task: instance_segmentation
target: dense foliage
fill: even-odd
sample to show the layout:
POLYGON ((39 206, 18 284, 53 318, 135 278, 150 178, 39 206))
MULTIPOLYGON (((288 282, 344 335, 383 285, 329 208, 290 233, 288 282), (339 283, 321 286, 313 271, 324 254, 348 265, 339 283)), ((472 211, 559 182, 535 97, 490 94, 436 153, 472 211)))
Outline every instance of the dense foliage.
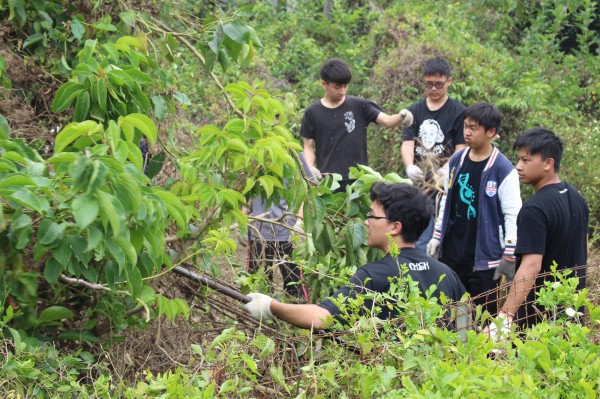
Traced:
MULTIPOLYGON (((357 267, 379 255, 366 247, 363 217, 369 206, 367 191, 375 180, 401 181, 400 132, 371 130, 370 149, 372 168, 362 166, 352 172, 357 182, 349 193, 332 194, 336 178, 328 177, 316 185, 307 181, 299 165, 297 133, 303 108, 321 95, 317 70, 325 57, 342 56, 353 66, 351 93, 371 98, 391 112, 407 106, 421 96, 421 61, 433 55, 444 55, 455 68, 451 95, 467 104, 487 100, 500 106, 506 116, 499 146, 510 155, 512 139, 525 128, 542 123, 563 137, 567 147, 561 176, 583 192, 591 207, 593 238, 600 222, 600 129, 598 122, 600 27, 598 2, 589 0, 536 2, 482 0, 465 2, 384 1, 260 2, 249 6, 244 2, 167 1, 161 2, 70 2, 63 0, 11 0, 0 4, 3 27, 0 31, 0 330, 2 362, 0 389, 10 397, 215 397, 286 396, 309 397, 373 397, 477 397, 481 391, 519 397, 595 397, 600 379, 597 338, 598 310, 564 278, 541 298, 558 307, 588 307, 591 330, 557 311, 558 321, 541 325, 508 343, 495 344, 471 330, 465 337, 434 326, 442 311, 437 302, 419 297, 407 281, 399 281, 395 295, 406 297, 403 327, 362 318, 346 340, 359 348, 364 356, 347 358, 348 349, 299 335, 305 348, 301 369, 291 369, 285 342, 260 331, 227 328, 207 346, 193 345, 195 356, 189 363, 166 373, 147 372, 146 380, 130 388, 94 356, 122 338, 127 328, 147 328, 149 321, 164 315, 171 321, 191 315, 188 301, 159 289, 159 280, 178 264, 195 264, 202 271, 219 277, 236 252, 235 230, 245 233, 248 220, 240 208, 258 194, 274 202, 285 196, 294 212, 304 203, 304 234, 297 238, 296 261, 304 266, 314 302, 344 283, 357 267), (494 360, 487 355, 495 347, 502 355, 494 360)), ((241 272, 232 265, 244 290, 269 290, 265 280, 241 272)), ((294 332, 289 326, 277 326, 284 333, 294 332)))

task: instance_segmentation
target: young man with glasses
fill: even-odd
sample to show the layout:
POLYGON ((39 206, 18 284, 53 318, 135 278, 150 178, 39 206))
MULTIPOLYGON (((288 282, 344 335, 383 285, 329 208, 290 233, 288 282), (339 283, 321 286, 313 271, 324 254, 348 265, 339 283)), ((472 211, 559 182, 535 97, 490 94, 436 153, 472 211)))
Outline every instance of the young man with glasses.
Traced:
MULTIPOLYGON (((434 184, 435 177, 433 173, 425 175, 420 166, 425 159, 430 159, 441 167, 438 171, 431 171, 439 173, 442 177, 447 174, 447 161, 452 154, 466 147, 463 135, 463 127, 465 106, 459 102, 449 97, 447 91, 452 82, 451 67, 445 59, 440 57, 434 57, 426 61, 423 68, 423 83, 425 87, 426 98, 412 105, 409 110, 413 115, 413 124, 404 129, 401 153, 407 176, 414 182, 428 187, 434 184)), ((416 244, 416 248, 425 253, 427 244, 433 235, 433 217, 416 244)), ((433 200, 437 194, 436 190, 432 190, 433 200)))
MULTIPOLYGON (((418 285, 422 295, 434 284, 438 287, 432 295, 439 298, 442 291, 449 298, 455 301, 460 300, 465 290, 458 277, 449 267, 414 249, 414 243, 428 224, 431 214, 430 203, 419 188, 402 183, 388 184, 378 182, 372 186, 370 195, 372 202, 371 209, 365 221, 368 246, 383 250, 386 254, 380 261, 368 263, 357 270, 350 280, 349 284, 339 289, 332 297, 318 304, 286 304, 259 293, 248 294, 253 300, 243 307, 251 316, 258 320, 270 320, 276 317, 301 328, 320 329, 330 324, 332 316, 342 323, 346 323, 343 314, 335 303, 335 298, 353 298, 371 292, 387 292, 390 288, 390 281, 401 276, 401 265, 406 265, 408 274, 418 285), (400 251, 397 258, 390 255, 390 238, 396 244, 400 251)), ((386 306, 380 306, 380 312, 377 316, 382 319, 398 317, 396 308, 390 309, 386 306)), ((368 315, 373 306, 373 300, 365 298, 361 313, 368 315)))

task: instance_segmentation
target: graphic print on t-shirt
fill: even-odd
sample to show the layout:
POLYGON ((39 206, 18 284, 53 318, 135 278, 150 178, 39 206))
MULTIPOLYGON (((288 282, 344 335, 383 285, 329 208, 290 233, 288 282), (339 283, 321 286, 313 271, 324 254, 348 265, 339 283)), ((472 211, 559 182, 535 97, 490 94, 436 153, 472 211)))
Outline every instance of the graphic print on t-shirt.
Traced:
POLYGON ((422 145, 416 148, 416 153, 420 155, 424 155, 431 153, 438 155, 442 154, 444 151, 444 135, 438 122, 434 119, 426 119, 420 126, 418 136, 422 145))
MULTIPOLYGON (((475 219, 477 215, 477 211, 473 205, 476 199, 476 195, 471 184, 469 184, 470 173, 460 173, 457 182, 460 188, 459 191, 460 199, 466 206, 466 213, 467 220, 475 219)), ((459 217, 458 212, 461 207, 456 207, 457 212, 457 216, 459 217)))
POLYGON ((351 133, 355 128, 356 124, 353 113, 352 111, 349 111, 344 114, 345 121, 345 125, 348 133, 351 133))

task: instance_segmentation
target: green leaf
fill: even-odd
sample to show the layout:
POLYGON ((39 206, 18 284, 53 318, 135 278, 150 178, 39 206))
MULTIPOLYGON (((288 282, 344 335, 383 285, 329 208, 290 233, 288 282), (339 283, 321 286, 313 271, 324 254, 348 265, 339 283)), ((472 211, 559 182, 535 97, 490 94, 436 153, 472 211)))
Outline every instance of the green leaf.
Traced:
POLYGON ((10 136, 10 128, 6 119, 1 113, 0 115, 0 139, 4 140, 8 140, 10 136))
POLYGON ((154 106, 154 113, 156 117, 159 121, 163 119, 166 114, 168 110, 167 104, 163 96, 159 95, 156 95, 151 97, 152 102, 154 106))
POLYGON ((96 23, 91 25, 98 30, 108 31, 112 32, 116 32, 118 30, 117 29, 114 25, 107 23, 96 23))
POLYGON ((6 198, 17 202, 26 207, 34 210, 40 213, 43 213, 49 209, 49 204, 46 198, 36 195, 30 191, 26 189, 18 189, 13 192, 4 194, 6 198))
POLYGON ((54 259, 61 264, 63 268, 66 268, 69 263, 72 254, 70 248, 69 244, 64 240, 60 245, 51 249, 51 252, 54 259))
POLYGON ((247 43, 250 38, 250 32, 247 26, 243 24, 238 20, 236 20, 223 26, 223 30, 226 35, 233 40, 239 44, 243 44, 247 43))
POLYGON ((46 262, 44 270, 44 277, 51 285, 55 285, 64 269, 63 265, 60 264, 56 259, 52 258, 46 262))
POLYGON ((180 92, 176 92, 175 94, 174 92, 173 98, 175 99, 183 105, 185 106, 190 105, 191 105, 191 102, 189 98, 186 94, 180 92))
POLYGON ((90 95, 88 91, 81 91, 77 97, 74 113, 74 120, 78 122, 84 121, 88 114, 90 107, 90 95))
POLYGON ((55 222, 49 219, 44 219, 39 223, 37 234, 38 238, 38 242, 44 245, 52 244, 55 240, 59 238, 61 234, 63 229, 55 222))
POLYGON ((99 207, 98 200, 91 196, 77 196, 73 201, 71 205, 73 214, 78 228, 82 230, 86 228, 95 220, 99 213, 99 207))
POLYGON ((52 110, 55 112, 61 112, 67 109, 74 99, 78 96, 80 92, 85 90, 85 87, 79 84, 72 82, 67 82, 60 87, 56 93, 55 97, 52 103, 52 110))
POLYGON ((81 41, 85 33, 85 27, 81 22, 79 19, 76 18, 71 20, 71 31, 73 35, 77 40, 81 41))
POLYGON ((44 36, 40 33, 35 33, 31 35, 23 42, 22 50, 26 49, 27 47, 31 46, 40 41, 44 39, 44 36))
POLYGON ((139 269, 134 265, 128 264, 130 265, 126 265, 125 269, 127 281, 131 292, 134 299, 139 297, 142 291, 143 285, 143 280, 139 269))
POLYGON ((133 113, 128 115, 124 117, 119 118, 119 126, 126 124, 134 127, 138 129, 141 133, 145 135, 148 140, 153 144, 157 141, 157 131, 156 127, 150 118, 145 115, 137 113, 133 113))
POLYGON ((56 324, 52 322, 55 322, 64 319, 68 319, 74 316, 72 311, 64 307, 60 306, 52 306, 43 310, 39 316, 36 321, 36 325, 38 326, 50 324, 56 324))
POLYGON ((102 111, 106 111, 107 101, 107 95, 106 79, 104 78, 99 78, 96 83, 97 87, 97 95, 98 95, 97 99, 98 105, 102 111))
POLYGON ((37 186, 36 182, 30 177, 26 175, 18 173, 16 174, 10 175, 0 180, 0 189, 15 186, 15 188, 25 186, 37 186))
POLYGON ((153 156, 150 160, 148 164, 147 172, 147 176, 151 179, 158 175, 162 169, 166 159, 166 154, 163 150, 161 152, 153 156))
POLYGON ((131 242, 127 239, 121 236, 112 237, 112 241, 119 246, 125 255, 130 264, 135 265, 137 264, 137 255, 136 251, 131 242))
POLYGON ((130 10, 122 12, 119 15, 121 19, 123 22, 131 27, 134 27, 136 22, 136 14, 133 10, 130 10))
MULTIPOLYGON (((98 198, 100 207, 100 211, 99 213, 104 220, 108 221, 108 222, 112 228, 114 236, 119 236, 121 229, 120 222, 118 214, 111 200, 110 196, 102 191, 97 191, 96 194, 98 198)), ((106 222, 104 222, 105 226, 106 229, 106 222)))
MULTIPOLYGON (((91 255, 91 253, 87 251, 87 241, 83 238, 79 236, 68 236, 67 239, 73 252, 77 258, 85 268, 87 268, 91 255)), ((96 278, 96 272, 94 269, 94 275, 85 277, 89 280, 95 282, 96 278)))
POLYGON ((283 188, 280 181, 274 177, 269 175, 265 175, 258 178, 258 179, 268 197, 272 195, 274 187, 283 188))

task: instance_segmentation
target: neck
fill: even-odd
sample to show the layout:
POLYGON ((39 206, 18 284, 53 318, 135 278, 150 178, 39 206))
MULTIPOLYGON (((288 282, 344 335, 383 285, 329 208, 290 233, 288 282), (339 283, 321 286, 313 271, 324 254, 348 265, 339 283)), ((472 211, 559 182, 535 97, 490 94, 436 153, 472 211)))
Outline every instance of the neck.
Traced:
POLYGON ((429 97, 426 98, 428 108, 432 111, 435 111, 441 108, 445 103, 448 99, 448 95, 446 95, 438 99, 432 99, 429 97))
POLYGON ((545 177, 533 185, 536 192, 538 191, 545 186, 552 184, 556 184, 561 182, 559 176, 555 174, 553 174, 553 175, 545 177))
POLYGON ((477 162, 478 161, 482 161, 486 159, 491 155, 493 151, 493 146, 491 144, 484 146, 480 148, 471 148, 469 152, 469 158, 473 161, 477 162))
POLYGON ((323 105, 328 108, 336 108, 342 104, 345 100, 346 96, 344 96, 340 101, 336 101, 332 100, 327 97, 323 97, 321 100, 322 105, 323 105))

